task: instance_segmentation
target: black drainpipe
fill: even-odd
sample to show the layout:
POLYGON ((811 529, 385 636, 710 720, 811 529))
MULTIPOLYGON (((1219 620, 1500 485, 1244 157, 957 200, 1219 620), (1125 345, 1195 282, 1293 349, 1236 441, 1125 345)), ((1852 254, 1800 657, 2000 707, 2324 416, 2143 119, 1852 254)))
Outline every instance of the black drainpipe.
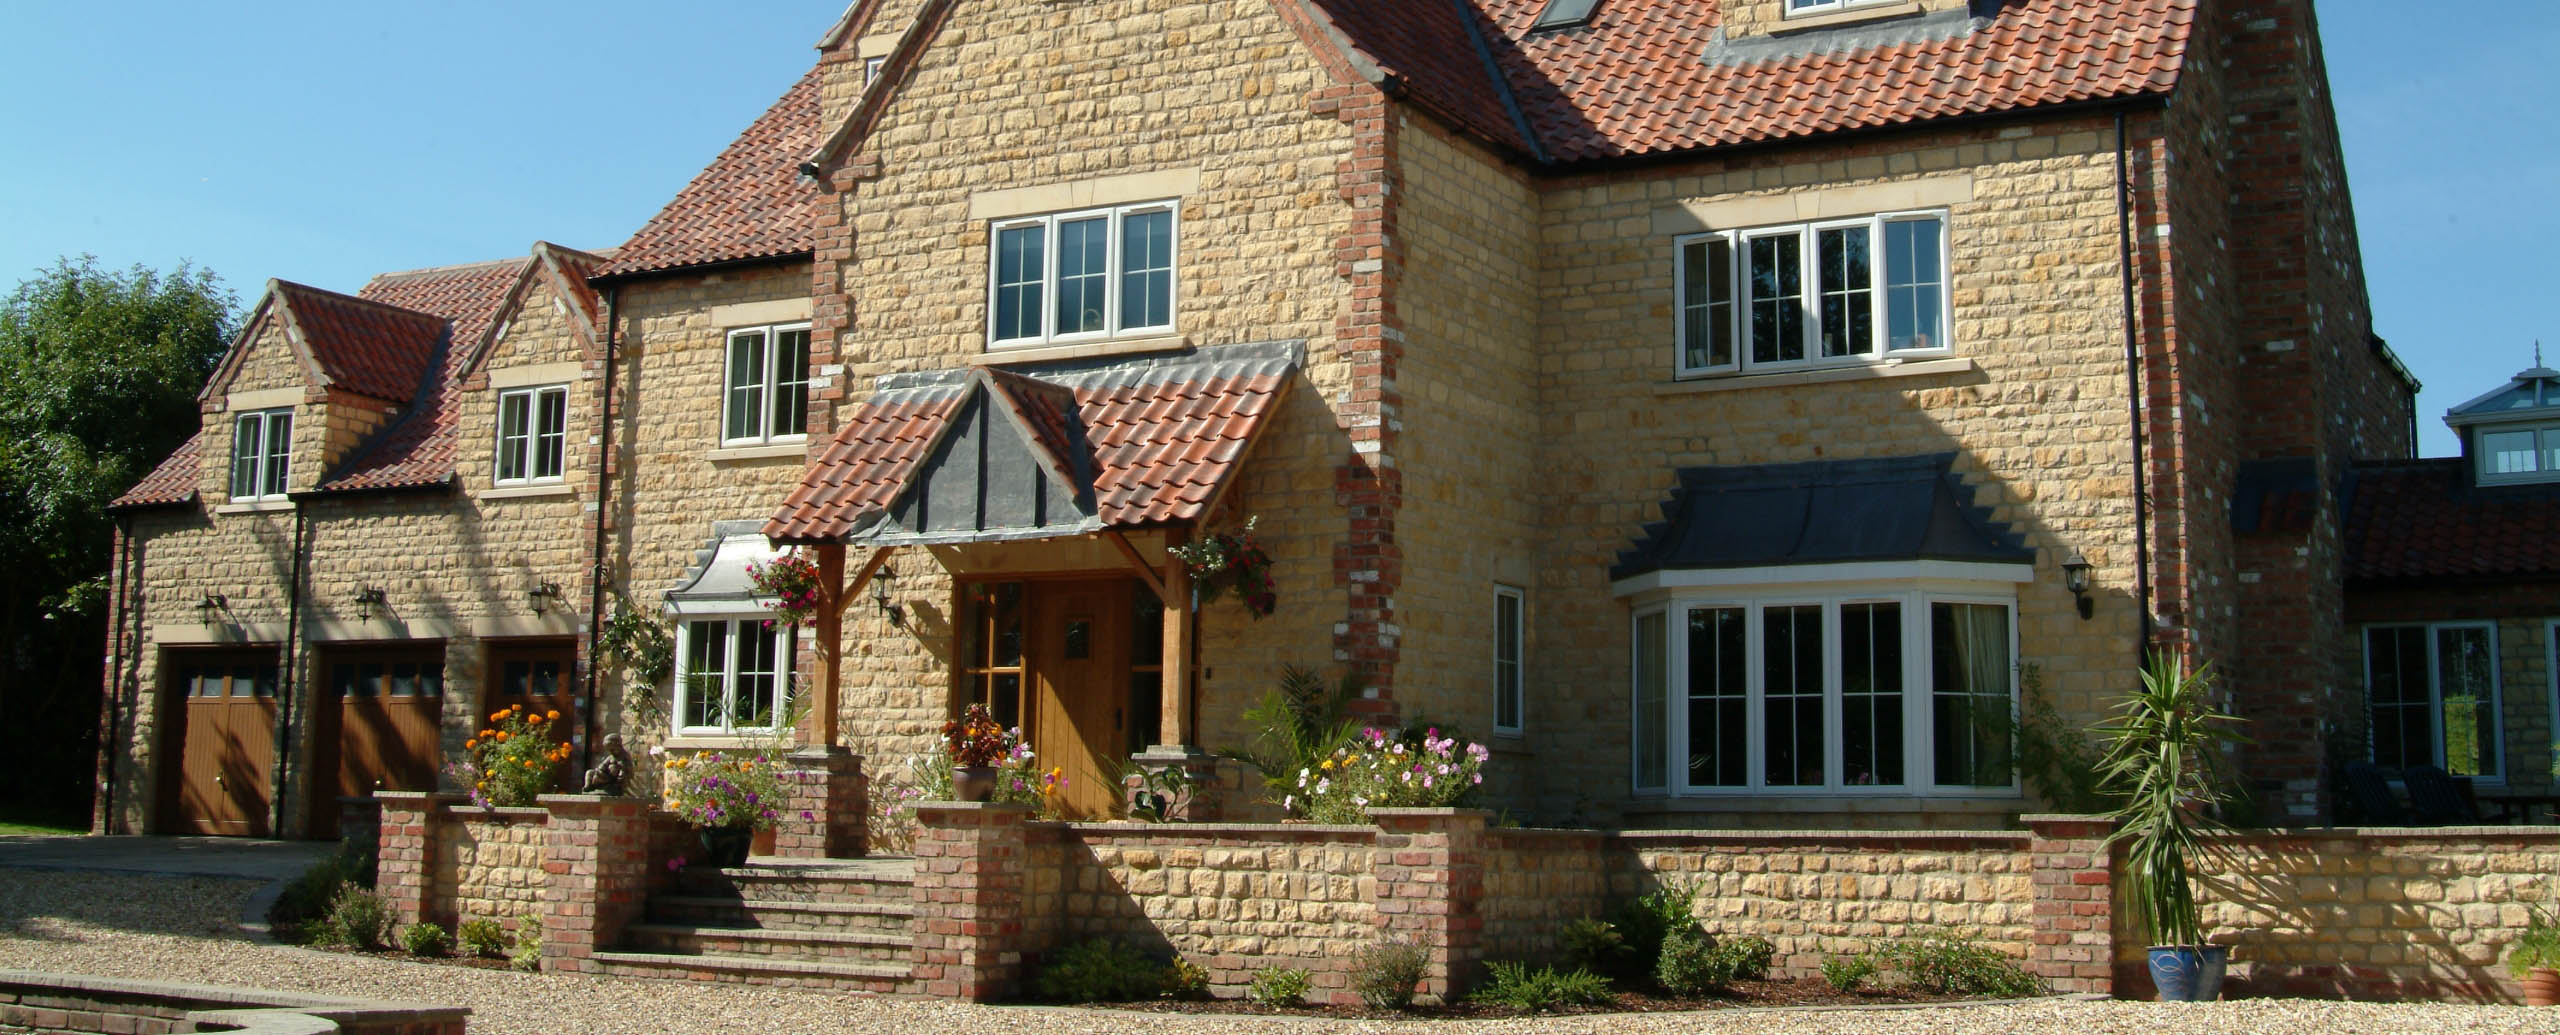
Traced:
POLYGON ((294 704, 299 685, 297 665, 302 638, 299 615, 307 569, 308 542, 307 501, 294 500, 293 562, 288 590, 288 613, 285 634, 283 667, 280 673, 278 717, 276 729, 276 760, 272 782, 271 837, 283 839, 293 738, 294 704))
POLYGON ((124 713, 124 672, 130 644, 125 635, 130 597, 132 550, 130 520, 125 514, 117 513, 114 518, 116 535, 114 552, 115 598, 106 684, 102 689, 104 699, 103 731, 100 746, 102 778, 100 788, 99 833, 115 834, 116 817, 115 806, 116 767, 124 713))
POLYGON ((2141 633, 2137 649, 2137 666, 2147 661, 2154 637, 2150 576, 2146 450, 2143 417, 2141 367, 2133 266, 2132 207, 2126 113, 2119 108, 2115 116, 2118 144, 2116 168, 2118 197, 2120 268, 2129 425, 2131 434, 2136 544, 2136 600, 2140 611, 2141 633))
POLYGON ((597 490, 595 494, 596 514, 591 554, 591 585, 583 725, 583 761, 591 767, 596 751, 601 657, 600 642, 608 567, 606 557, 611 475, 609 459, 613 445, 612 402, 618 370, 618 287, 608 287, 605 292, 606 341, 604 379, 598 393, 598 445, 595 464, 597 490))

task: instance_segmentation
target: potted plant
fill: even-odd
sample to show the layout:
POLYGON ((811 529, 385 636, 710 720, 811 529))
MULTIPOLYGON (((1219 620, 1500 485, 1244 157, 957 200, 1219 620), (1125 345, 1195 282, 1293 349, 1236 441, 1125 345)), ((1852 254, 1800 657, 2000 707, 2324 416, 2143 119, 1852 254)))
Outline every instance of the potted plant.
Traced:
POLYGON ((518 704, 490 714, 490 726, 465 742, 467 758, 447 769, 468 792, 472 803, 483 808, 532 806, 540 795, 554 788, 555 771, 572 753, 569 744, 552 739, 550 724, 560 718, 557 710, 535 713, 518 704))
POLYGON ((2129 914, 2152 943, 2146 958, 2163 1001, 2210 1001, 2218 996, 2229 947, 2205 944, 2192 884, 2195 860, 2220 854, 2209 838, 2227 830, 2210 812, 2229 800, 2222 759, 2228 747, 2245 742, 2234 727, 2240 720, 2220 710, 2211 699, 2213 681, 2209 664, 2187 671, 2169 654, 2154 652, 2141 673, 2141 687, 2117 708, 2117 717, 2096 729, 2107 742, 2101 769, 2108 790, 2122 796, 2108 844, 2123 848, 2129 914))
POLYGON ((2527 1006, 2560 1006, 2560 919, 2545 908, 2529 905, 2529 920, 2525 931, 2509 945, 2507 961, 2512 974, 2522 984, 2527 1006))
POLYGON ((961 801, 982 802, 988 801, 996 786, 998 764, 1014 752, 1013 738, 1006 729, 997 723, 983 705, 971 704, 960 719, 947 723, 943 729, 947 752, 954 767, 953 790, 961 801))
POLYGON ((757 832, 775 827, 786 796, 780 780, 780 762, 769 752, 726 755, 697 750, 689 755, 669 755, 664 762, 666 797, 669 810, 696 828, 706 863, 722 867, 743 865, 757 832))

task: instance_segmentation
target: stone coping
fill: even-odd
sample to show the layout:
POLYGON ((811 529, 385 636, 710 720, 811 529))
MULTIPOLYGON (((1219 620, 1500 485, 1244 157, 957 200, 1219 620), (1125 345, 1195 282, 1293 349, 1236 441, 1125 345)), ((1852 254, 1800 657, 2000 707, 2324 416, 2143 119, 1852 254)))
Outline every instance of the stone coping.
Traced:
POLYGON ((1765 844, 1803 844, 1827 842, 1893 842, 1898 844, 1961 841, 2012 842, 2022 847, 2034 839, 2032 832, 2024 830, 1967 830, 1713 829, 1665 829, 1661 830, 1630 830, 1608 835, 1614 838, 1639 844, 1708 841, 1738 841, 1765 844))
POLYGON ((261 1035, 300 1035, 338 1032, 342 1022, 366 1026, 439 1025, 463 1021, 471 1012, 468 1008, 399 1001, 320 996, 226 986, 202 985, 20 970, 0 970, 0 986, 22 996, 58 995, 67 998, 100 998, 193 1008, 184 1019, 232 1026, 261 1035))
POLYGON ((1342 838, 1366 838, 1375 836, 1379 830, 1376 826, 1302 823, 1202 823, 1184 822, 1151 823, 1102 822, 1041 822, 1026 825, 1052 829, 1069 830, 1086 837, 1161 837, 1191 839, 1206 839, 1254 835, 1342 838))
POLYGON ((488 807, 473 805, 466 802, 436 802, 437 812, 467 821, 471 820, 539 823, 547 821, 551 813, 547 807, 537 806, 507 807, 488 807))
POLYGON ((1604 838, 1617 836, 1623 832, 1591 828, 1498 827, 1488 827, 1487 835, 1499 836, 1558 839, 1595 837, 1604 838))

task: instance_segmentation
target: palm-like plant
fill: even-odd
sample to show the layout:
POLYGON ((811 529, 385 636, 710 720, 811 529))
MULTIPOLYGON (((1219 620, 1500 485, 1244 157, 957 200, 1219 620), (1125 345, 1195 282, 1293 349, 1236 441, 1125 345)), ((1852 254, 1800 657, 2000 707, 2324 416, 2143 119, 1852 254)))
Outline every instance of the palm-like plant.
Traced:
MULTIPOLYGON (((1296 665, 1284 665, 1278 688, 1268 692, 1259 704, 1242 715, 1256 730, 1252 750, 1226 750, 1218 754, 1253 767, 1261 777, 1270 801, 1276 804, 1286 801, 1301 774, 1349 743, 1360 726, 1348 715, 1349 703, 1363 692, 1357 673, 1348 673, 1330 688, 1317 673, 1296 665)), ((1302 814, 1302 807, 1289 807, 1292 815, 1302 814)))
POLYGON ((2188 672, 2167 653, 2153 652, 2141 674, 2141 688, 2118 706, 2116 718, 2096 729, 2108 742, 2102 770, 2106 786, 2124 800, 2113 816, 2119 824, 2108 841, 2124 846, 2126 867, 2132 884, 2128 905, 2135 923, 2159 945, 2197 945, 2204 940, 2192 886, 2193 860, 2219 853, 2211 837, 2228 829, 2209 812, 2229 799, 2223 756, 2227 747, 2246 741, 2235 729, 2239 719, 2220 710, 2211 699, 2213 679, 2209 663, 2188 672))

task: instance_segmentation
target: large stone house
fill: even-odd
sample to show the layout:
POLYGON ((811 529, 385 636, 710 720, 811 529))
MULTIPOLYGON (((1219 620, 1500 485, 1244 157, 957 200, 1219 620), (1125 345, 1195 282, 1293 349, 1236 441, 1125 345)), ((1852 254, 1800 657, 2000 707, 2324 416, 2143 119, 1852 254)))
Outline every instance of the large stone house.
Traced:
MULTIPOLYGON (((100 828, 323 834, 340 795, 427 787, 494 703, 553 694, 578 739, 721 748, 764 742, 791 701, 811 707, 796 739, 889 775, 966 702, 984 702, 1069 772, 1073 811, 1110 813, 1128 761, 1196 768, 1253 736, 1243 714, 1290 664, 1357 681, 1364 715, 1435 721, 1492 745, 1484 803, 1528 819, 1655 826, 1982 827, 2040 804, 2015 773, 2011 719, 2032 692, 2072 723, 2098 719, 2153 645, 2215 662, 2255 737, 2245 771, 2274 817, 2323 816, 2341 760, 2367 755, 2366 653, 2338 484, 2375 485, 2413 451, 2412 381, 2373 332, 2310 0, 1090 0, 858 0, 823 36, 817 66, 629 243, 380 278, 354 298, 276 283, 209 387, 200 435, 123 500, 100 828), (1195 599, 1171 545, 1248 526, 1273 559, 1273 613, 1195 599), (813 553, 843 606, 807 631, 766 624, 744 567, 792 547, 813 553), (674 678, 645 687, 595 660, 594 629, 622 601, 675 631, 674 678)), ((2504 734, 2536 766, 2548 707, 2504 734)), ((1261 808, 1227 767, 1229 814, 1261 808)))

